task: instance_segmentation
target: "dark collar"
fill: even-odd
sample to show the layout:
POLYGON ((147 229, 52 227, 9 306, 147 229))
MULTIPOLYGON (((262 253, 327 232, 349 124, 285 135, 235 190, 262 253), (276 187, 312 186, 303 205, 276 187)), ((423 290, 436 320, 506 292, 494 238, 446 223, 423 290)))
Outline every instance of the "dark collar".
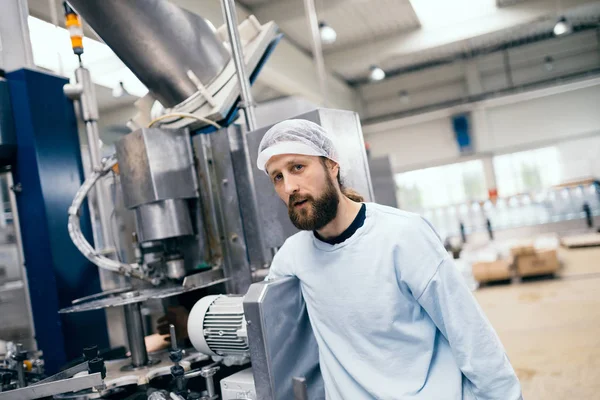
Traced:
POLYGON ((366 218, 366 205, 363 203, 357 215, 354 220, 347 229, 338 236, 333 238, 327 239, 320 236, 317 231, 313 231, 315 237, 319 240, 328 244, 333 245, 341 243, 350 238, 359 228, 363 226, 366 218))

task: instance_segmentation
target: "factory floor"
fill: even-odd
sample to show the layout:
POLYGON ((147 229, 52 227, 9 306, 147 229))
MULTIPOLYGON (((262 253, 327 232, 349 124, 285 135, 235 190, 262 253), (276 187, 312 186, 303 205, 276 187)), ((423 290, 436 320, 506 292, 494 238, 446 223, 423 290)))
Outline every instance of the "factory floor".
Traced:
POLYGON ((573 399, 600 399, 600 247, 586 249, 570 250, 561 249, 559 253, 563 266, 556 279, 485 287, 474 293, 500 337, 522 384, 524 399, 562 400, 573 399))

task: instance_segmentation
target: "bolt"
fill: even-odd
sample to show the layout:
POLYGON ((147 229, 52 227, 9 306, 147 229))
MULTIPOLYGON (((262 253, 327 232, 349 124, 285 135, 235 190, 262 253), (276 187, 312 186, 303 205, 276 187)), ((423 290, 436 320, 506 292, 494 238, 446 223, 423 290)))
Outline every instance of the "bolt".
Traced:
POLYGON ((227 185, 228 183, 228 179, 223 179, 222 182, 223 185, 227 185))
POLYGON ((231 240, 232 242, 236 242, 237 241, 239 237, 238 235, 234 233, 234 234, 231 235, 231 240))

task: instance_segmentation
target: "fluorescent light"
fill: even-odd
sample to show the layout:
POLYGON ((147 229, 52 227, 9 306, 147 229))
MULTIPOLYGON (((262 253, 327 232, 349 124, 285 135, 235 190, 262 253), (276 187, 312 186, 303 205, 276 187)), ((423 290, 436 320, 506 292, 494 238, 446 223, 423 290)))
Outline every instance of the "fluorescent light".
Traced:
POLYGON ((556 36, 559 36, 571 33, 572 32, 572 28, 571 24, 567 21, 565 17, 561 17, 557 22, 555 26, 554 27, 553 31, 556 36))
POLYGON ((337 34, 335 30, 330 26, 324 22, 320 22, 319 25, 319 30, 322 43, 327 44, 331 44, 335 42, 337 38, 337 34))
POLYGON ((372 81, 380 81, 384 79, 386 75, 384 70, 379 67, 375 65, 374 65, 370 67, 369 79, 372 81))

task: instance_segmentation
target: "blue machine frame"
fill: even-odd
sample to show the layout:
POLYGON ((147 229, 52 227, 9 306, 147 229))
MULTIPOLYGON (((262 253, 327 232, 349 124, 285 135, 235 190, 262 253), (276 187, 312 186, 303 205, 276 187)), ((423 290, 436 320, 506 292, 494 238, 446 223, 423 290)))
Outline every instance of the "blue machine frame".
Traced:
MULTIPOLYGON (((14 118, 17 144, 17 160, 13 171, 15 185, 21 188, 16 194, 21 226, 23 248, 34 323, 38 348, 43 351, 47 373, 55 373, 68 361, 81 355, 82 348, 94 343, 101 348, 108 347, 108 338, 104 311, 58 315, 59 309, 69 306, 74 299, 97 293, 101 290, 98 268, 87 261, 72 243, 67 228, 67 211, 84 178, 77 123, 72 102, 64 96, 63 87, 69 80, 37 71, 23 69, 7 74, 14 118)), ((87 208, 82 215, 81 228, 87 239, 91 242, 91 224, 87 208)))

